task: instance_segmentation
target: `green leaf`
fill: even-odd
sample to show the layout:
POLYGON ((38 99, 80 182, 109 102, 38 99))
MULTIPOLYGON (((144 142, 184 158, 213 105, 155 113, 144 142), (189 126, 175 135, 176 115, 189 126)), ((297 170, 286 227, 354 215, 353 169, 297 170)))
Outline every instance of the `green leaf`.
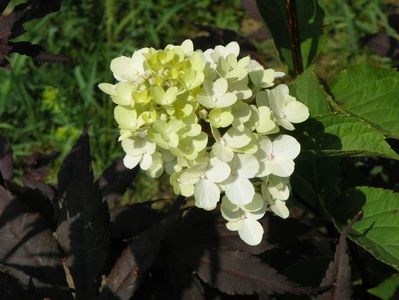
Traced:
POLYGON ((378 259, 386 263, 399 270, 399 193, 394 193, 393 191, 379 188, 365 187, 357 187, 348 191, 336 201, 330 203, 330 210, 335 219, 336 223, 339 225, 343 224, 357 212, 363 209, 363 217, 357 222, 352 227, 351 239, 371 253, 378 259))
POLYGON ((393 159, 399 159, 398 154, 393 151, 385 140, 383 134, 362 120, 351 116, 344 116, 331 113, 331 114, 322 115, 311 119, 297 127, 296 136, 301 144, 302 150, 301 158, 304 159, 315 156, 378 156, 393 159))
POLYGON ((330 87, 336 101, 345 111, 361 118, 381 130, 386 134, 393 137, 399 138, 399 72, 395 71, 371 66, 367 64, 361 64, 339 72, 335 79, 331 83, 330 87))
POLYGON ((385 280, 377 286, 373 288, 368 290, 369 293, 384 300, 392 300, 397 299, 398 296, 399 298, 399 273, 397 273, 385 280))
MULTIPOLYGON (((301 48, 302 59, 304 67, 310 66, 322 43, 322 26, 324 17, 324 13, 317 0, 297 0, 296 4, 298 20, 299 33, 299 37, 301 48)), ((257 0, 257 4, 260 12, 265 22, 270 30, 281 59, 284 62, 288 65, 290 71, 293 71, 293 63, 291 51, 287 20, 284 1, 280 0, 257 0)))
POLYGON ((290 87, 290 93, 303 103, 308 106, 311 116, 315 116, 320 114, 329 113, 330 111, 327 98, 328 97, 324 89, 320 84, 316 74, 315 75, 314 66, 311 66, 295 79, 295 80, 290 87))

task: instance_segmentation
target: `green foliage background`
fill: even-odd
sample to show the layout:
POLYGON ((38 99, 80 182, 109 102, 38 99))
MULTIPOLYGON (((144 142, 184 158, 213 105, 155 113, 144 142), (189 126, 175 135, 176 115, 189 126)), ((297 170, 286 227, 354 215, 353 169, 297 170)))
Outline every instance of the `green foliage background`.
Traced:
MULTIPOLYGON (((64 0, 61 11, 29 24, 27 32, 21 39, 31 39, 52 52, 64 54, 73 58, 71 63, 60 65, 47 64, 36 68, 30 58, 14 54, 11 59, 12 71, 0 70, 0 131, 12 143, 17 172, 22 173, 26 157, 34 151, 48 152, 61 151, 59 163, 77 139, 83 127, 89 125, 94 159, 94 171, 97 175, 116 157, 123 154, 117 141, 117 128, 113 118, 113 103, 97 89, 98 82, 109 82, 113 81, 109 66, 111 59, 122 54, 129 55, 136 49, 148 46, 160 47, 202 34, 189 23, 193 22, 233 30, 241 34, 247 34, 255 26, 242 7, 240 0, 229 1, 217 0, 181 0, 177 1, 165 0, 122 1, 110 0, 97 1, 91 0, 64 0)), ((341 67, 359 61, 370 60, 380 65, 389 65, 390 60, 378 58, 359 46, 359 39, 366 34, 381 31, 395 34, 388 25, 384 9, 389 8, 389 1, 375 0, 365 0, 349 2, 342 0, 321 0, 326 15, 324 31, 329 37, 319 58, 319 74, 328 79, 341 67)), ((158 190, 167 190, 167 181, 164 188, 161 182, 140 175, 138 187, 133 200, 143 200, 156 197, 158 190)), ((279 61, 271 39, 254 42, 265 55, 266 62, 272 67, 283 68, 279 61)), ((49 180, 56 179, 53 173, 49 180)))

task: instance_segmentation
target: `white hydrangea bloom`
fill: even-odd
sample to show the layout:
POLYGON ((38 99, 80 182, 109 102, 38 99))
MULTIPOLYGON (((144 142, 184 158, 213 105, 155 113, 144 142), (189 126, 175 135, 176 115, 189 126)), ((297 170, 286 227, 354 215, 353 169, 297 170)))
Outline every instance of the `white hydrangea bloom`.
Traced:
POLYGON ((309 115, 309 111, 307 107, 302 103, 298 101, 293 97, 289 95, 289 90, 287 85, 282 84, 271 90, 266 90, 267 100, 270 106, 276 117, 278 123, 284 128, 288 130, 293 130, 295 129, 292 123, 300 123, 308 119, 309 115))
POLYGON ((261 242, 264 231, 262 226, 258 220, 262 218, 266 212, 267 205, 262 196, 257 193, 254 196, 252 201, 246 205, 237 205, 229 201, 229 200, 226 196, 222 198, 221 211, 222 215, 228 222, 226 225, 229 230, 233 231, 237 231, 241 239, 250 245, 256 245, 261 242))
POLYGON ((158 177, 165 171, 170 177, 170 181, 176 194, 194 198, 196 206, 206 210, 211 210, 217 207, 220 201, 220 194, 224 194, 220 208, 228 229, 237 231, 242 240, 250 245, 260 244, 264 230, 259 220, 268 210, 283 218, 288 218, 289 211, 285 204, 290 194, 289 177, 294 170, 294 160, 299 154, 301 145, 292 137, 284 133, 277 135, 280 130, 294 130, 293 124, 305 121, 309 115, 307 107, 289 94, 288 86, 281 84, 274 87, 276 79, 282 77, 284 73, 266 68, 248 56, 241 58, 239 45, 235 42, 203 51, 194 49, 192 41, 186 40, 180 45, 169 45, 162 49, 144 48, 134 52, 132 56, 123 56, 113 59, 110 66, 117 83, 99 83, 99 88, 115 102, 114 116, 120 131, 119 139, 126 154, 123 161, 127 168, 139 167, 152 177, 158 177))

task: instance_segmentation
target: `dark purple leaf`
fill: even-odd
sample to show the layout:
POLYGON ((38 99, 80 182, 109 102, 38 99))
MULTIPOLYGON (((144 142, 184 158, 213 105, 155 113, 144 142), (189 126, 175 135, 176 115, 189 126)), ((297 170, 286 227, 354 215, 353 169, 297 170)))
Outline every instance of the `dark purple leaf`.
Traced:
POLYGON ((371 50, 380 56, 384 57, 388 57, 395 60, 399 59, 399 41, 393 37, 390 36, 384 33, 378 33, 376 34, 372 34, 367 36, 363 39, 363 43, 371 50))
POLYGON ((37 189, 33 189, 25 187, 21 187, 13 183, 8 182, 7 186, 10 191, 32 211, 36 213, 40 214, 44 221, 52 228, 55 226, 54 221, 54 208, 51 202, 41 191, 37 189))
POLYGON ((37 299, 37 296, 31 293, 30 293, 21 286, 16 279, 12 278, 12 277, 5 273, 0 273, 0 299, 4 300, 21 299, 28 300, 32 300, 37 299))
POLYGON ((71 293, 69 293, 61 260, 62 256, 54 239, 51 230, 47 227, 47 223, 43 221, 39 214, 30 211, 26 205, 18 198, 12 195, 11 192, 0 186, 0 239, 2 244, 0 248, 0 267, 6 270, 7 273, 18 279, 25 289, 33 288, 37 294, 43 297, 49 297, 57 299, 72 299, 71 293))
POLYGON ((9 180, 12 178, 13 170, 13 166, 12 151, 10 146, 5 139, 0 136, 0 171, 4 180, 9 180))
POLYGON ((114 208, 110 210, 111 224, 111 237, 114 239, 122 239, 135 237, 159 221, 163 214, 158 211, 151 208, 151 203, 137 203, 114 208))
MULTIPOLYGON (((45 62, 64 62, 69 61, 69 58, 61 55, 56 55, 46 51, 38 45, 34 45, 29 42, 10 42, 10 40, 24 33, 25 32, 24 23, 33 19, 41 18, 52 12, 56 11, 60 8, 62 0, 28 0, 27 2, 17 5, 14 9, 14 11, 7 15, 0 16, 0 66, 9 67, 9 64, 6 58, 10 53, 15 52, 30 56, 36 61, 40 63, 45 62)), ((1 8, 2 7, 7 5, 4 3, 0 3, 1 8)))
POLYGON ((103 173, 97 180, 97 183, 100 189, 103 199, 110 203, 118 201, 126 191, 128 187, 132 184, 138 172, 139 168, 127 169, 124 165, 121 158, 114 161, 103 173))
POLYGON ((181 300, 204 300, 206 299, 204 295, 204 289, 201 282, 200 281, 196 276, 192 276, 191 283, 189 287, 185 289, 183 289, 182 293, 181 300))
POLYGON ((392 14, 388 16, 388 22, 391 27, 398 33, 399 33, 399 14, 392 14))
POLYGON ((321 287, 326 286, 333 285, 332 288, 327 290, 321 294, 316 298, 319 300, 330 300, 351 299, 352 292, 351 271, 350 262, 349 256, 347 252, 347 244, 346 240, 350 232, 352 226, 355 222, 361 218, 361 212, 359 212, 353 219, 350 224, 344 227, 341 233, 339 241, 335 251, 334 260, 330 264, 320 285, 321 287))
POLYGON ((109 220, 109 214, 107 203, 102 201, 101 195, 97 185, 93 181, 90 152, 89 137, 85 130, 79 140, 65 159, 58 175, 58 180, 59 194, 57 198, 61 206, 57 220, 58 225, 56 233, 61 246, 67 255, 66 260, 66 264, 70 270, 74 281, 77 299, 91 299, 96 296, 98 289, 98 285, 97 278, 104 265, 108 253, 110 237, 109 220))
POLYGON ((44 183, 45 178, 47 177, 51 169, 51 165, 56 158, 58 157, 59 153, 55 152, 48 154, 36 153, 30 156, 27 160, 27 174, 22 177, 23 185, 32 189, 37 189, 51 201, 52 201, 55 195, 55 188, 52 186, 44 183))
POLYGON ((32 20, 32 19, 41 18, 53 12, 55 12, 59 10, 61 6, 62 2, 62 0, 28 0, 28 1, 19 5, 15 7, 15 11, 24 11, 23 23, 24 22, 26 22, 32 20))
POLYGON ((278 274, 276 270, 264 263, 258 258, 247 253, 239 251, 213 250, 206 250, 200 259, 200 264, 196 270, 199 276, 203 281, 225 293, 232 295, 235 294, 247 295, 256 294, 288 293, 297 294, 304 294, 315 293, 317 289, 299 287, 296 283, 289 281, 285 276, 278 274))
POLYGON ((22 181, 25 187, 39 191, 48 198, 51 202, 54 198, 56 191, 54 187, 50 185, 44 183, 40 181, 37 181, 33 179, 32 179, 29 175, 29 174, 22 177, 22 181))
POLYGON ((19 19, 20 15, 16 14, 9 14, 7 15, 0 15, 0 43, 3 44, 7 44, 10 37, 11 37, 14 24, 19 19))
POLYGON ((124 300, 130 299, 136 290, 137 290, 139 281, 144 273, 153 263, 159 251, 160 245, 166 230, 175 219, 181 204, 184 200, 184 197, 179 197, 174 205, 163 219, 145 231, 135 239, 133 239, 123 252, 112 269, 109 275, 106 283, 98 299, 100 300, 117 299, 124 300))
MULTIPOLYGON (((264 238, 260 245, 254 246, 250 246, 246 244, 239 238, 238 233, 227 230, 225 226, 225 221, 220 216, 220 214, 206 211, 196 208, 192 208, 176 226, 172 228, 169 237, 169 243, 177 257, 181 260, 191 263, 192 261, 197 259, 203 249, 211 249, 218 248, 228 250, 238 250, 254 254, 259 254, 274 247, 264 238)), ((267 231, 268 223, 266 218, 262 223, 267 231)))
POLYGON ((70 58, 65 56, 51 53, 42 48, 41 46, 32 44, 29 42, 10 42, 9 45, 13 48, 9 51, 14 52, 32 57, 36 62, 41 63, 47 62, 54 63, 62 63, 70 61, 70 58))

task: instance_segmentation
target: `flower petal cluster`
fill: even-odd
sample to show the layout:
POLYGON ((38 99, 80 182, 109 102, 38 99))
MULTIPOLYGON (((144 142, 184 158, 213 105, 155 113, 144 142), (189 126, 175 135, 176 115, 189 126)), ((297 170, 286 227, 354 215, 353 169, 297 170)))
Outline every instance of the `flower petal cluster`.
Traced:
POLYGON ((101 83, 98 87, 110 96, 115 104, 114 115, 120 130, 119 140, 125 153, 124 163, 127 168, 133 168, 139 165, 149 176, 158 177, 164 172, 168 174, 175 193, 188 197, 194 196, 196 206, 209 211, 219 206, 228 230, 237 231, 242 240, 251 245, 260 244, 264 230, 259 221, 268 210, 283 218, 288 218, 289 212, 286 203, 290 193, 289 178, 295 168, 294 159, 300 154, 300 145, 288 132, 295 129, 293 125, 304 121, 309 117, 308 108, 289 94, 286 84, 275 85, 274 80, 285 75, 272 69, 267 69, 247 56, 239 59, 240 48, 236 42, 203 51, 195 50, 191 41, 187 40, 180 45, 169 45, 162 49, 144 48, 134 52, 131 57, 121 56, 112 60, 111 69, 117 84, 101 83))

